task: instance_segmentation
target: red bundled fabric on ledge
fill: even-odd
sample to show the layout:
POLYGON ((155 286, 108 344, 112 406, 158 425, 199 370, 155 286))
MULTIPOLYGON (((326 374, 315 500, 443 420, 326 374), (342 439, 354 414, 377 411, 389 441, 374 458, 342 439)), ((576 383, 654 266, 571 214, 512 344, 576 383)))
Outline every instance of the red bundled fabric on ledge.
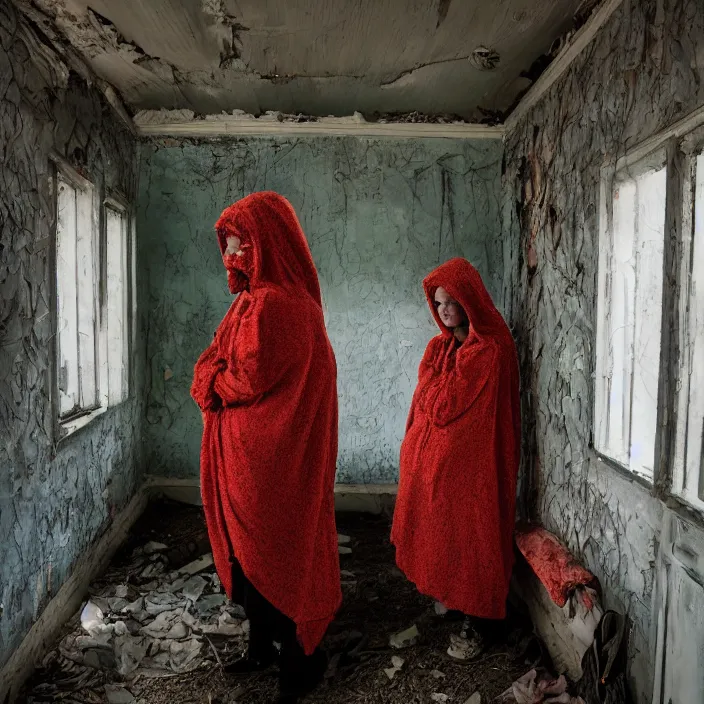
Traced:
MULTIPOLYGON (((557 537, 542 527, 535 526, 517 530, 516 535, 517 546, 540 581, 545 587, 551 598, 558 606, 563 607, 574 590, 582 586, 597 588, 597 581, 594 575, 578 563, 574 557, 557 537)), ((586 604, 587 608, 591 608, 590 604, 586 604)))

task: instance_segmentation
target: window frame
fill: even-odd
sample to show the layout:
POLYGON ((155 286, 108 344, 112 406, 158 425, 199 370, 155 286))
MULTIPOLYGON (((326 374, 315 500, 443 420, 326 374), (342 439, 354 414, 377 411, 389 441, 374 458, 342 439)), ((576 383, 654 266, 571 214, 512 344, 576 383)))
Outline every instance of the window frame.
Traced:
POLYGON ((127 199, 118 191, 106 189, 102 196, 99 186, 81 174, 60 154, 53 151, 50 155, 49 189, 53 211, 52 244, 49 257, 52 336, 49 395, 52 416, 54 447, 109 410, 131 399, 134 388, 134 370, 133 357, 136 328, 136 274, 135 223, 134 210, 127 199), (58 190, 60 179, 83 191, 90 189, 92 197, 91 201, 92 255, 94 278, 93 282, 96 395, 96 406, 62 418, 60 412, 59 371, 59 322, 57 257, 58 253, 58 190), (124 395, 118 402, 110 402, 108 393, 107 281, 107 224, 106 209, 109 207, 123 214, 125 223, 126 314, 127 318, 123 324, 123 333, 126 338, 126 366, 124 395))
MULTIPOLYGON (((704 498, 694 497, 683 486, 684 451, 687 438, 687 415, 690 402, 689 377, 692 333, 690 315, 690 302, 696 194, 696 161, 698 153, 704 155, 704 105, 624 154, 607 158, 601 169, 599 190, 598 233, 599 240, 595 338, 593 365, 594 388, 592 429, 593 437, 592 447, 598 460, 641 484, 669 505, 677 505, 700 521, 704 515, 704 498), (604 249, 604 235, 613 236, 611 214, 614 177, 616 173, 635 167, 659 152, 665 152, 667 161, 660 368, 658 382, 657 429, 653 478, 649 480, 600 451, 597 439, 601 405, 607 398, 599 394, 597 368, 603 342, 598 335, 600 321, 604 320, 606 303, 603 291, 609 252, 604 249)), ((704 458, 700 470, 700 493, 704 493, 704 458)))
MULTIPOLYGON (((697 343, 702 343, 704 331, 693 329, 693 319, 698 310, 692 307, 695 292, 693 288, 694 280, 695 248, 697 257, 704 259, 704 213, 698 214, 696 210, 698 191, 701 198, 701 204, 704 208, 704 126, 693 130, 681 140, 680 147, 684 160, 682 188, 681 217, 682 224, 681 241, 682 252, 679 271, 678 332, 679 351, 676 405, 676 427, 672 468, 672 490, 674 497, 704 514, 704 429, 700 447, 701 457, 699 471, 698 490, 695 495, 690 488, 687 473, 687 465, 689 450, 689 418, 691 402, 691 380, 693 361, 697 343), (696 229, 697 217, 701 219, 699 233, 696 229), (701 162, 701 175, 697 172, 701 162), (695 243, 695 234, 700 237, 695 243)), ((702 270, 699 285, 704 288, 704 272, 702 270)), ((704 311, 698 311, 700 316, 704 315, 704 311)))
MULTIPOLYGON (((609 409, 609 371, 612 366, 612 351, 609 341, 611 326, 610 322, 614 249, 614 194, 619 185, 637 179, 644 174, 665 168, 666 190, 670 179, 670 172, 665 146, 659 145, 651 151, 634 159, 622 159, 615 163, 611 161, 602 167, 600 177, 600 197, 598 241, 597 310, 594 369, 593 434, 593 447, 598 456, 646 484, 653 485, 658 474, 658 448, 656 443, 653 460, 653 474, 645 473, 609 453, 607 440, 609 409)), ((665 343, 666 316, 663 309, 661 324, 658 383, 658 398, 660 398, 662 377, 662 353, 665 343)), ((656 410, 656 429, 661 426, 662 407, 658 400, 656 410)), ((667 237, 667 198, 664 213, 664 241, 667 237)), ((632 438, 631 427, 633 414, 629 409, 627 433, 632 438)), ((666 283, 663 271, 663 289, 666 283)), ((663 268, 665 257, 663 253, 663 268)))
POLYGON ((81 174, 58 154, 50 154, 50 160, 53 167, 51 171, 51 192, 53 203, 53 235, 51 263, 52 328, 53 332, 52 359, 52 414, 54 421, 54 435, 58 441, 72 434, 106 411, 101 402, 100 387, 100 368, 102 340, 101 315, 99 302, 100 264, 99 192, 97 185, 81 174), (62 416, 60 409, 59 329, 58 262, 58 213, 60 181, 64 181, 77 190, 90 193, 91 254, 93 277, 93 333, 95 376, 95 404, 90 407, 81 408, 74 413, 62 416))
POLYGON ((103 200, 102 215, 103 220, 102 247, 103 256, 100 263, 104 273, 101 277, 101 310, 103 311, 106 342, 109 340, 109 298, 107 266, 108 262, 108 228, 107 217, 110 210, 121 215, 123 219, 125 292, 124 313, 124 320, 122 325, 125 373, 123 395, 117 400, 110 398, 111 393, 109 379, 109 358, 106 344, 106 364, 100 368, 103 375, 104 402, 107 407, 115 407, 129 400, 134 387, 134 365, 132 360, 135 335, 134 326, 136 315, 135 309, 136 263, 134 244, 135 218, 127 199, 115 190, 109 190, 103 200))

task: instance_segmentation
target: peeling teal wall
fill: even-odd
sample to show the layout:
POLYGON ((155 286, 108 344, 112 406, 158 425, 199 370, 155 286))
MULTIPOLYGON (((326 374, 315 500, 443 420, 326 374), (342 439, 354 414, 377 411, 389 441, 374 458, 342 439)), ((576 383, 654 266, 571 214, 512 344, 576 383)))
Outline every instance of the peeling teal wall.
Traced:
MULTIPOLYGON (((136 197, 137 147, 130 132, 118 121, 98 91, 91 88, 75 74, 43 71, 52 64, 46 53, 35 50, 43 41, 20 20, 13 4, 0 2, 0 204, 0 702, 5 702, 13 671, 1 672, 16 649, 72 573, 78 560, 87 553, 133 496, 140 484, 143 413, 142 399, 137 392, 57 444, 52 407, 55 330, 52 325, 52 300, 54 213, 51 178, 53 156, 59 154, 93 182, 98 198, 118 190, 132 203, 136 197)), ((141 378, 143 356, 138 342, 133 368, 137 379, 141 378)))
POLYGON ((198 474, 201 417, 189 394, 193 364, 212 336, 231 300, 212 225, 226 205, 251 192, 270 188, 288 197, 299 214, 320 275, 328 330, 339 364, 340 431, 338 481, 346 483, 396 482, 398 451, 423 349, 436 330, 423 296, 421 281, 430 270, 452 256, 463 255, 477 265, 495 299, 503 290, 503 257, 499 221, 502 146, 500 141, 363 139, 350 136, 306 139, 264 138, 172 146, 146 145, 142 147, 138 225, 143 281, 141 300, 147 334, 149 379, 146 437, 148 473, 190 478, 198 474))

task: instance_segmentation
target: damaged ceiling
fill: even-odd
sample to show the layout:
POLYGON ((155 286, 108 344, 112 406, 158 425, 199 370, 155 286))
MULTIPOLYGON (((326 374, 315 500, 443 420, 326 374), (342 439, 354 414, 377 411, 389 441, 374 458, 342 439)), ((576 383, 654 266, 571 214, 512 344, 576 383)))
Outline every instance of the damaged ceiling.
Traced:
POLYGON ((15 0, 16 5, 56 43, 70 42, 97 74, 115 87, 132 110, 186 108, 203 115, 239 109, 256 115, 270 110, 311 115, 349 115, 358 110, 365 115, 416 111, 430 115, 453 114, 473 122, 508 109, 532 82, 523 75, 540 56, 548 52, 554 41, 572 28, 580 0, 462 0, 321 0, 295 3, 285 0, 15 0))

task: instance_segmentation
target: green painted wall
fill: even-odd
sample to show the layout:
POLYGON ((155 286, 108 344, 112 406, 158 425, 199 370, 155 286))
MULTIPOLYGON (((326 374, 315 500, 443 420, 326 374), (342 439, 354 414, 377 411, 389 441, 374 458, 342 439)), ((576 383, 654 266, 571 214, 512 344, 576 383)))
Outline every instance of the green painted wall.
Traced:
POLYGON ((422 293, 421 280, 431 269, 452 256, 465 256, 478 267, 495 299, 503 290, 503 257, 499 221, 499 200, 502 145, 498 140, 403 140, 321 137, 305 139, 264 138, 172 146, 146 145, 142 148, 138 229, 142 280, 141 303, 148 340, 147 472, 184 478, 198 475, 201 416, 188 394, 193 366, 231 302, 212 224, 227 205, 252 191, 272 189, 288 197, 298 212, 320 275, 328 328, 339 366, 340 438, 338 480, 345 483, 397 481, 398 452, 420 360, 427 341, 436 331, 422 293))

